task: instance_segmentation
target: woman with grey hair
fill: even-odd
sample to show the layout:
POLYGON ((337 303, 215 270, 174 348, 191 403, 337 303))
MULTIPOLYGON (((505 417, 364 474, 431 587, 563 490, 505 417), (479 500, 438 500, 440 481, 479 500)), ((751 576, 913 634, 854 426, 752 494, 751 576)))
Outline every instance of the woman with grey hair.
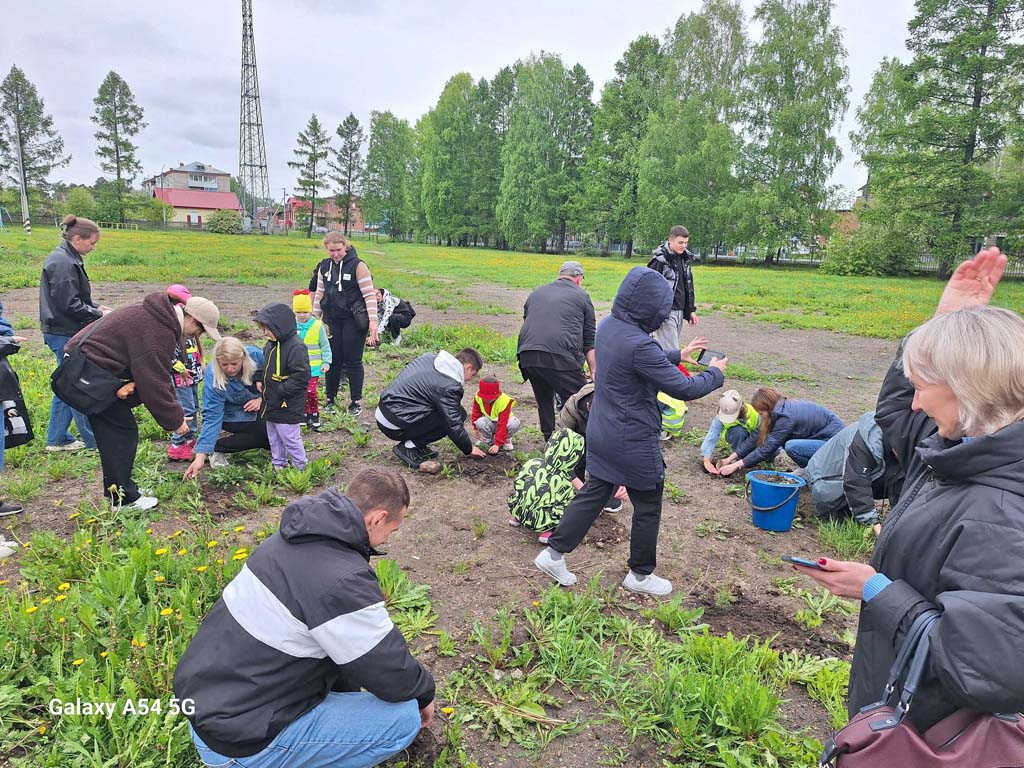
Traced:
POLYGON ((896 654, 911 624, 926 610, 942 611, 932 630, 929 662, 908 718, 921 732, 959 708, 991 713, 1024 711, 1024 575, 1024 325, 1024 319, 1012 311, 987 306, 1008 261, 995 247, 960 265, 945 288, 934 317, 909 335, 883 383, 875 418, 907 472, 902 498, 886 519, 869 564, 820 559, 821 570, 797 567, 836 595, 863 600, 848 694, 850 715, 880 697, 896 654))

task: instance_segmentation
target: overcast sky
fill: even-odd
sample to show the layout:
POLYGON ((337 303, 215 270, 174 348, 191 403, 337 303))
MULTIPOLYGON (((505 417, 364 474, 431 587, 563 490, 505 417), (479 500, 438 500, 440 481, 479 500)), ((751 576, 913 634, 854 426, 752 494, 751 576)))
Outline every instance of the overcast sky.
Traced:
MULTIPOLYGON (((288 167, 298 134, 314 111, 330 132, 351 111, 368 127, 371 110, 389 110, 412 123, 435 103, 447 80, 459 70, 490 78, 502 66, 539 51, 559 52, 568 66, 581 62, 595 82, 595 101, 629 42, 645 32, 661 36, 682 14, 699 10, 700 0, 517 0, 510 2, 384 0, 253 0, 255 37, 271 188, 275 197, 292 188, 296 174, 288 167)), ((136 139, 146 176, 160 172, 161 167, 199 161, 235 173, 237 168, 241 27, 240 0, 45 0, 33 3, 23 1, 7 3, 0 29, 0 78, 16 63, 36 85, 72 157, 70 165, 54 174, 54 179, 91 184, 101 173, 95 151, 92 99, 106 73, 113 68, 129 83, 149 125, 136 139)), ((833 19, 844 31, 850 75, 850 107, 839 137, 845 155, 832 180, 853 191, 864 182, 864 170, 854 162, 847 137, 854 113, 882 56, 905 56, 906 26, 913 14, 913 0, 838 0, 833 19)), ((749 20, 754 0, 743 0, 749 20)))

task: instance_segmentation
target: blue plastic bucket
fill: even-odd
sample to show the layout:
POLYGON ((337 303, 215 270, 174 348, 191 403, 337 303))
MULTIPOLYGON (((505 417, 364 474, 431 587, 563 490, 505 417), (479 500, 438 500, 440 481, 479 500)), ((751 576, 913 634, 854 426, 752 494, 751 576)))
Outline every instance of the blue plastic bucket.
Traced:
POLYGON ((752 508, 752 523, 763 530, 778 532, 785 532, 791 529, 800 492, 806 485, 806 481, 797 475, 775 471, 760 470, 751 472, 746 475, 746 497, 752 508), (781 484, 772 480, 781 477, 789 478, 796 483, 781 484))

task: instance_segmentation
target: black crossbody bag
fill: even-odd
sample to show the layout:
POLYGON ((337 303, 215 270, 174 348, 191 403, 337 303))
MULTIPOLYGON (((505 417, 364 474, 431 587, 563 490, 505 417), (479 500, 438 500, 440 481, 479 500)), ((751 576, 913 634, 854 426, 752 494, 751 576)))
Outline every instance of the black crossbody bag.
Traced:
POLYGON ((88 339, 98 325, 102 322, 102 318, 94 323, 76 345, 65 350, 64 356, 58 367, 51 376, 51 389, 58 398, 74 409, 86 415, 93 415, 104 411, 117 401, 116 392, 127 380, 105 369, 88 359, 81 349, 81 345, 88 339))

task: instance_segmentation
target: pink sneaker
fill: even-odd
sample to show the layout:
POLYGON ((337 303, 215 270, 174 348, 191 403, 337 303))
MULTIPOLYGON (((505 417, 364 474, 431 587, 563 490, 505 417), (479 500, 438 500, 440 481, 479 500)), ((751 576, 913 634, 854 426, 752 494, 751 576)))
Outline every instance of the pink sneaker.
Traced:
POLYGON ((550 531, 545 531, 541 533, 538 537, 538 541, 543 544, 547 545, 548 541, 552 534, 554 530, 548 530, 550 531))
POLYGON ((169 445, 167 452, 168 458, 172 461, 192 461, 194 457, 193 444, 191 441, 178 446, 169 445))

